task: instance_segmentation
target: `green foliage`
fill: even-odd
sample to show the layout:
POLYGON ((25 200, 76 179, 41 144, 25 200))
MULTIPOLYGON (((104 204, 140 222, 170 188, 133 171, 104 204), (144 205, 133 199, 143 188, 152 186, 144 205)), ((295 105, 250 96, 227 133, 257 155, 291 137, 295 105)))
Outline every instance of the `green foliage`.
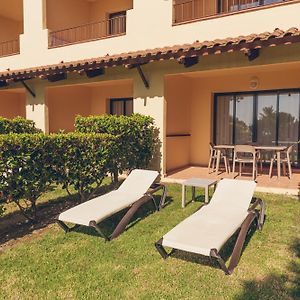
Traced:
POLYGON ((87 117, 77 116, 75 123, 76 132, 89 133, 105 133, 120 137, 119 138, 119 143, 116 152, 117 154, 111 162, 110 169, 111 173, 116 176, 126 170, 131 170, 137 168, 146 168, 153 156, 155 135, 155 131, 153 118, 151 117, 138 114, 134 114, 131 116, 117 116, 111 115, 93 116, 87 117))
POLYGON ((24 215, 30 220, 36 220, 36 201, 46 190, 47 186, 49 183, 49 171, 51 167, 47 150, 48 144, 47 136, 43 134, 9 134, 0 136, 0 184, 1 196, 6 202, 15 202, 24 215))
POLYGON ((32 221, 36 221, 36 202, 41 195, 46 191, 48 186, 52 183, 61 183, 66 187, 70 184, 74 185, 75 190, 80 194, 82 200, 87 200, 101 184, 109 169, 109 162, 114 153, 115 146, 114 145, 117 138, 104 134, 91 134, 71 133, 69 134, 54 134, 50 135, 40 134, 16 134, 0 135, 0 188, 2 201, 13 202, 18 206, 25 217, 32 221))
POLYGON ((34 121, 28 120, 21 117, 17 117, 13 119, 8 119, 1 117, 0 118, 0 134, 19 133, 31 133, 29 134, 37 133, 41 133, 41 131, 35 127, 35 125, 34 121))
POLYGON ((92 197, 94 193, 100 186, 103 180, 109 171, 110 160, 115 156, 114 150, 117 138, 106 134, 92 134, 70 133, 68 134, 52 134, 48 137, 50 142, 48 150, 51 154, 51 159, 53 167, 51 177, 57 184, 63 184, 64 189, 71 185, 73 185, 75 189, 80 194, 82 202, 92 197))
POLYGON ((0 204, 0 218, 4 213, 5 209, 3 204, 0 204))

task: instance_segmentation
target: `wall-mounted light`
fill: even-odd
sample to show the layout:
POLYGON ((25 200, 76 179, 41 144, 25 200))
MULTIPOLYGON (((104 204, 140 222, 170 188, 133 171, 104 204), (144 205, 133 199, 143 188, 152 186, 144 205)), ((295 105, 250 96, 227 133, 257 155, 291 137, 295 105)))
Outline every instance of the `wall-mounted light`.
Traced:
POLYGON ((259 81, 258 77, 255 76, 251 78, 249 83, 250 89, 253 89, 254 90, 258 88, 259 86, 259 81))

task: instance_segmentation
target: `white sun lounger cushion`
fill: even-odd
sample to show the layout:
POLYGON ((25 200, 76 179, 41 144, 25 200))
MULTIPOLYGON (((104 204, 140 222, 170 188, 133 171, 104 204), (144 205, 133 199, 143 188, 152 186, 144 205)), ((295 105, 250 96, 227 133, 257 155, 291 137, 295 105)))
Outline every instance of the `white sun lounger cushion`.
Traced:
POLYGON ((237 230, 241 225, 247 216, 250 203, 253 196, 256 185, 255 181, 245 181, 239 180, 223 179, 218 185, 210 203, 186 219, 171 230, 163 237, 162 244, 164 246, 204 255, 209 256, 211 248, 219 251, 225 243, 237 230))
POLYGON ((143 170, 135 169, 130 174, 118 189, 107 194, 100 196, 76 206, 60 214, 58 218, 60 221, 89 226, 90 221, 94 221, 97 223, 118 212, 130 206, 143 197, 158 176, 158 171, 143 170))

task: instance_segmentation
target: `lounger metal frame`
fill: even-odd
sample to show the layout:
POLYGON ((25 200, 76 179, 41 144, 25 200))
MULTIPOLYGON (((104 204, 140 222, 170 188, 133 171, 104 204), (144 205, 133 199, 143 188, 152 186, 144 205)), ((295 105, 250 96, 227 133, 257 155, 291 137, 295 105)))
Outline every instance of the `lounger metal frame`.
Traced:
MULTIPOLYGON (((264 222, 265 214, 265 205, 262 199, 257 198, 253 198, 251 202, 252 204, 248 210, 248 214, 241 226, 231 257, 228 268, 225 262, 216 249, 210 249, 210 257, 216 259, 219 264, 220 268, 223 270, 226 275, 232 274, 240 259, 243 248, 247 235, 252 224, 257 219, 257 229, 262 230, 264 222)), ((168 253, 162 244, 164 239, 162 238, 154 244, 156 248, 162 257, 163 259, 167 259, 174 251, 176 249, 173 249, 168 253)))
MULTIPOLYGON (((128 210, 120 221, 115 228, 113 232, 110 236, 105 235, 96 221, 92 220, 89 222, 89 226, 94 228, 99 234, 99 235, 105 239, 105 241, 110 241, 114 239, 124 232, 128 224, 137 210, 144 204, 150 200, 152 200, 156 210, 157 211, 161 210, 164 206, 167 192, 166 186, 161 184, 152 184, 148 192, 144 194, 144 196, 130 206, 128 210), (162 195, 160 200, 159 205, 157 205, 154 198, 154 194, 161 190, 162 190, 162 195)), ((74 230, 80 226, 85 226, 83 225, 77 224, 70 228, 66 223, 62 221, 57 218, 56 221, 61 228, 67 233, 74 230)))

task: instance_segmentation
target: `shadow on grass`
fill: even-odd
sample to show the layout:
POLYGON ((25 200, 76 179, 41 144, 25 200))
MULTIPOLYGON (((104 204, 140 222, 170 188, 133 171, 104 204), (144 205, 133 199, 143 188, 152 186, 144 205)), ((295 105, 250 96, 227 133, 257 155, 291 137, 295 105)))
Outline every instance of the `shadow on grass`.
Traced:
MULTIPOLYGON (((174 251, 171 255, 171 257, 173 257, 181 259, 190 262, 207 266, 211 266, 211 267, 220 269, 220 267, 216 259, 196 254, 178 250, 174 250, 174 251)), ((223 247, 219 253, 226 263, 230 258, 237 239, 239 233, 239 229, 226 243, 223 247)), ((243 246, 242 253, 243 253, 251 239, 253 235, 256 231, 257 225, 254 221, 248 232, 245 242, 243 246)))
MULTIPOLYGON (((156 212, 156 208, 151 200, 150 200, 143 205, 142 205, 134 215, 131 220, 127 226, 125 230, 126 231, 150 215, 156 212)), ((107 236, 110 236, 115 228, 121 220, 128 210, 128 208, 123 210, 106 219, 100 223, 98 225, 103 233, 107 236)), ((82 226, 80 226, 73 231, 100 237, 98 233, 93 228, 82 226)), ((163 209, 172 203, 172 197, 167 196, 165 200, 165 204, 163 209)), ((158 207, 161 196, 159 195, 154 196, 155 202, 158 207)))
MULTIPOLYGON (((289 263, 286 274, 280 274, 272 273, 260 280, 253 280, 244 282, 244 288, 242 294, 241 294, 234 298, 237 300, 268 299, 300 299, 300 263, 293 259, 289 263)), ((300 256, 300 239, 296 239, 291 246, 290 249, 293 253, 299 260, 300 256)))
MULTIPOLYGON (((80 203, 80 200, 78 194, 74 194, 70 195, 62 196, 52 199, 47 202, 38 204, 37 208, 38 216, 38 221, 35 223, 28 222, 22 214, 18 210, 1 217, 0 222, 0 245, 11 241, 12 242, 17 239, 31 234, 36 230, 42 229, 55 222, 55 218, 62 212, 80 203)), ((117 186, 114 184, 110 184, 108 185, 104 185, 97 191, 97 195, 101 195, 110 191, 114 189, 117 186)), ((55 190, 56 187, 50 187, 48 191, 50 192, 55 190)))

